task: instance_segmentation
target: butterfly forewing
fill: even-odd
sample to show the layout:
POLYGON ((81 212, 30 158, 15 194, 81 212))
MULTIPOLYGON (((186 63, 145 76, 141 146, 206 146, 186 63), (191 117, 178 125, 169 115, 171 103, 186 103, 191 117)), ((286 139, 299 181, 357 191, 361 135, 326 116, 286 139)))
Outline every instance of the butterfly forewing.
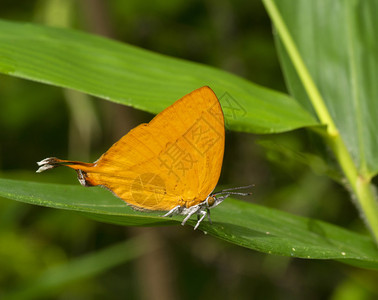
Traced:
POLYGON ((204 87, 182 98, 156 116, 149 124, 142 124, 132 130, 106 152, 97 162, 97 167, 109 169, 110 176, 99 176, 97 181, 111 189, 118 196, 134 207, 150 210, 169 210, 178 205, 184 205, 188 207, 202 202, 214 188, 219 178, 222 163, 224 146, 224 125, 223 114, 219 103, 214 93, 209 88, 204 87), (118 184, 120 178, 123 184, 118 184))
POLYGON ((219 178, 222 165, 225 138, 223 113, 217 97, 209 87, 203 87, 185 96, 157 115, 150 123, 137 126, 117 142, 92 165, 88 164, 75 164, 66 166, 76 169, 87 185, 103 185, 134 208, 148 210, 156 210, 167 211, 179 205, 186 207, 190 207, 204 201, 215 187, 219 178))

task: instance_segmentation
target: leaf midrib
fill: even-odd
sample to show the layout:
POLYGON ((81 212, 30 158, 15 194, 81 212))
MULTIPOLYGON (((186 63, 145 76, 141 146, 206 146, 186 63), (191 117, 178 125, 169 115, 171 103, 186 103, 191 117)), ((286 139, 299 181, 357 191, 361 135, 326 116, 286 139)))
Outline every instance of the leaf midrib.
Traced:
POLYGON ((359 170, 361 174, 367 175, 367 167, 365 151, 365 142, 364 140, 365 136, 363 133, 363 121, 361 109, 360 88, 358 82, 357 59, 356 48, 353 37, 355 34, 354 29, 356 28, 356 24, 354 24, 353 11, 354 3, 346 6, 346 20, 347 24, 346 29, 346 35, 348 47, 347 50, 349 63, 350 77, 351 86, 352 92, 352 100, 354 105, 355 117, 357 128, 357 134, 359 154, 359 170))

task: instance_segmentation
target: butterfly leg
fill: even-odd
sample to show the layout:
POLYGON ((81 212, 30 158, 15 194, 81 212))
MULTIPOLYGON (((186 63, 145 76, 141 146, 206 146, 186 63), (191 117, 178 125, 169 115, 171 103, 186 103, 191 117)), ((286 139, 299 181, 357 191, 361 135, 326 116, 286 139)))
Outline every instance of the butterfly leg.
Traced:
POLYGON ((181 224, 184 225, 187 221, 193 214, 198 213, 200 209, 201 209, 199 205, 194 205, 196 206, 193 206, 188 209, 187 210, 184 214, 188 215, 184 218, 184 219, 181 224))
POLYGON ((164 215, 162 216, 165 217, 172 217, 174 215, 180 214, 182 210, 182 207, 179 205, 175 207, 169 211, 164 215))
POLYGON ((206 209, 206 210, 208 218, 209 223, 212 224, 212 221, 210 217, 210 210, 207 206, 206 209))
POLYGON ((198 221, 194 228, 194 230, 196 230, 200 224, 207 214, 208 213, 204 210, 200 210, 198 213, 202 215, 200 219, 198 221))

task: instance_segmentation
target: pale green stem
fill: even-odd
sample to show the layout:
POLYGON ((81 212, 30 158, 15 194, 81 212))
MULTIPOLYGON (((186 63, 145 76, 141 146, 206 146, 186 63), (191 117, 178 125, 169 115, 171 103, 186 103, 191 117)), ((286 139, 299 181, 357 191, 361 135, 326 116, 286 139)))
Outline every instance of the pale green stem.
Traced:
POLYGON ((294 66, 316 112, 321 123, 327 126, 327 139, 346 177, 351 188, 356 196, 359 208, 368 227, 371 231, 378 244, 378 206, 375 195, 374 188, 371 183, 370 177, 360 174, 329 112, 322 97, 309 72, 280 14, 275 4, 274 0, 263 0, 263 2, 294 66))

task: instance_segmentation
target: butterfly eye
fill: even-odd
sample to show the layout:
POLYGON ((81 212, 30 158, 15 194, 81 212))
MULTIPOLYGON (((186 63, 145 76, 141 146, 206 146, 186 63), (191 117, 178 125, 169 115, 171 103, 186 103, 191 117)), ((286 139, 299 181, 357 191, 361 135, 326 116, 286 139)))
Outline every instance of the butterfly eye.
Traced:
POLYGON ((208 205, 209 207, 213 206, 215 202, 215 197, 211 196, 207 199, 208 205))

